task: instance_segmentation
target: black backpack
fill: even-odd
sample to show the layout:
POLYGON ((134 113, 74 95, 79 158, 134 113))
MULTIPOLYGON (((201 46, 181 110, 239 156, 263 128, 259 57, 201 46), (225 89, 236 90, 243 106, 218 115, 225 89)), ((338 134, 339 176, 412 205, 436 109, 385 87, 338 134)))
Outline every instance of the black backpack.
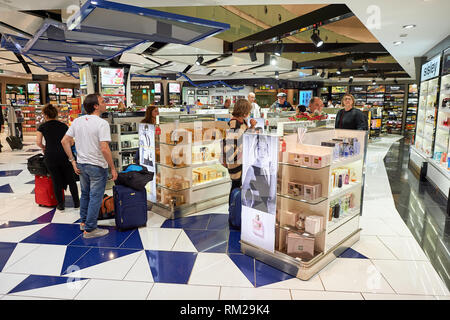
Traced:
POLYGON ((42 154, 38 154, 28 158, 27 163, 27 168, 30 173, 34 175, 47 176, 48 174, 48 170, 45 164, 44 159, 44 155, 42 154))
MULTIPOLYGON (((119 185, 123 185, 138 191, 145 189, 147 183, 153 180, 154 174, 153 172, 149 172, 146 167, 141 166, 132 164, 134 165, 131 166, 140 167, 141 170, 137 171, 122 172, 118 173, 118 177, 114 184, 119 185)), ((130 165, 122 169, 126 171, 130 165)))

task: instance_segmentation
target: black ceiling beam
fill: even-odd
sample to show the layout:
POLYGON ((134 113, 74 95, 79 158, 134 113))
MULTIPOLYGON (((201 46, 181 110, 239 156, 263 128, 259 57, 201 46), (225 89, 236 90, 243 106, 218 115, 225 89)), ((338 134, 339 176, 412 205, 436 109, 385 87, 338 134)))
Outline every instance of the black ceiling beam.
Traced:
POLYGON ((261 41, 283 36, 291 32, 317 24, 327 20, 346 15, 349 17, 354 15, 348 7, 344 4, 332 4, 309 13, 272 27, 235 41, 232 44, 232 50, 235 51, 246 46, 251 46, 261 41))
POLYGON ((353 70, 342 72, 339 74, 332 72, 329 73, 330 77, 343 77, 343 78, 351 76, 373 77, 383 74, 386 74, 394 72, 399 72, 403 73, 403 70, 393 69, 382 69, 378 68, 380 69, 371 69, 367 71, 367 72, 361 69, 362 70, 353 70))
POLYGON ((14 54, 22 65, 27 74, 32 74, 31 70, 28 65, 28 64, 24 59, 21 54, 17 53, 14 53, 14 54))
POLYGON ((368 60, 373 60, 382 57, 390 56, 390 53, 358 53, 354 54, 350 54, 335 56, 327 58, 310 60, 307 61, 295 62, 296 68, 307 67, 315 67, 319 65, 335 65, 336 67, 343 66, 341 67, 349 66, 349 61, 368 60))
MULTIPOLYGON (((379 43, 324 43, 321 47, 317 48, 313 43, 283 43, 283 52, 288 53, 310 53, 342 53, 346 52, 351 53, 373 53, 388 54, 388 51, 379 43)), ((264 44, 255 47, 256 52, 262 52, 273 53, 277 45, 276 43, 272 43, 268 44, 264 44)), ((251 50, 250 48, 239 52, 248 52, 251 50)))
POLYGON ((51 19, 60 22, 62 22, 62 14, 44 10, 23 10, 25 11, 20 11, 20 12, 35 16, 44 19, 51 19))

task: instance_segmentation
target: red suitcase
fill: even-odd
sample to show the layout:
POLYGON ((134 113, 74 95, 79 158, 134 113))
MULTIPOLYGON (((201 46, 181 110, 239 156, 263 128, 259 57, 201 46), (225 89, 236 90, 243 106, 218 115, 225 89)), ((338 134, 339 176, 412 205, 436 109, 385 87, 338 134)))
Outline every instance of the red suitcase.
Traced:
MULTIPOLYGON (((35 175, 35 202, 41 206, 52 207, 57 206, 57 202, 56 198, 54 194, 53 185, 51 178, 47 176, 43 176, 35 175)), ((64 198, 64 190, 63 193, 63 200, 64 198)))

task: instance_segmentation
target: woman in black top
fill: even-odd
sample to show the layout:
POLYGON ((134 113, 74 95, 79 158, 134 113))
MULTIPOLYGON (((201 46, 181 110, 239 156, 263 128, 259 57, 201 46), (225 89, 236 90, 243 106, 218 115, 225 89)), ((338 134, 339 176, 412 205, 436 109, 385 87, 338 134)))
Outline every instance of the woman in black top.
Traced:
POLYGON ((335 125, 335 129, 343 129, 364 130, 368 130, 368 122, 365 116, 361 110, 354 108, 355 102, 355 98, 350 94, 345 94, 343 97, 341 102, 344 108, 339 111, 336 116, 335 125))
POLYGON ((80 204, 78 190, 75 179, 75 174, 66 154, 62 146, 61 141, 68 129, 67 125, 57 120, 58 115, 58 111, 52 104, 47 104, 42 111, 45 119, 45 123, 41 124, 37 130, 36 143, 44 152, 44 161, 50 174, 53 184, 54 192, 58 203, 57 208, 59 210, 64 210, 65 206, 63 198, 63 193, 68 184, 69 186, 75 208, 78 208, 80 204), (42 139, 44 136, 46 144, 43 146, 42 139))

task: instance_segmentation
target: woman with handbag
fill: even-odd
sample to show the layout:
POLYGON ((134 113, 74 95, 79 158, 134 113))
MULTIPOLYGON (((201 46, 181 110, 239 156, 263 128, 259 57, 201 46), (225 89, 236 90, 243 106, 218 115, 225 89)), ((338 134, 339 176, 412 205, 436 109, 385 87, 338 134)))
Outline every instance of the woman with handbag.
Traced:
POLYGON ((54 193, 58 203, 57 208, 59 210, 64 210, 65 206, 63 195, 64 191, 68 185, 72 196, 75 208, 79 208, 80 204, 78 190, 72 165, 70 163, 61 143, 61 141, 68 129, 67 125, 57 120, 58 115, 58 111, 52 104, 48 104, 41 110, 44 116, 45 122, 39 126, 37 130, 36 141, 37 145, 44 151, 44 161, 53 182, 54 193), (43 136, 45 139, 45 146, 42 142, 43 136))

